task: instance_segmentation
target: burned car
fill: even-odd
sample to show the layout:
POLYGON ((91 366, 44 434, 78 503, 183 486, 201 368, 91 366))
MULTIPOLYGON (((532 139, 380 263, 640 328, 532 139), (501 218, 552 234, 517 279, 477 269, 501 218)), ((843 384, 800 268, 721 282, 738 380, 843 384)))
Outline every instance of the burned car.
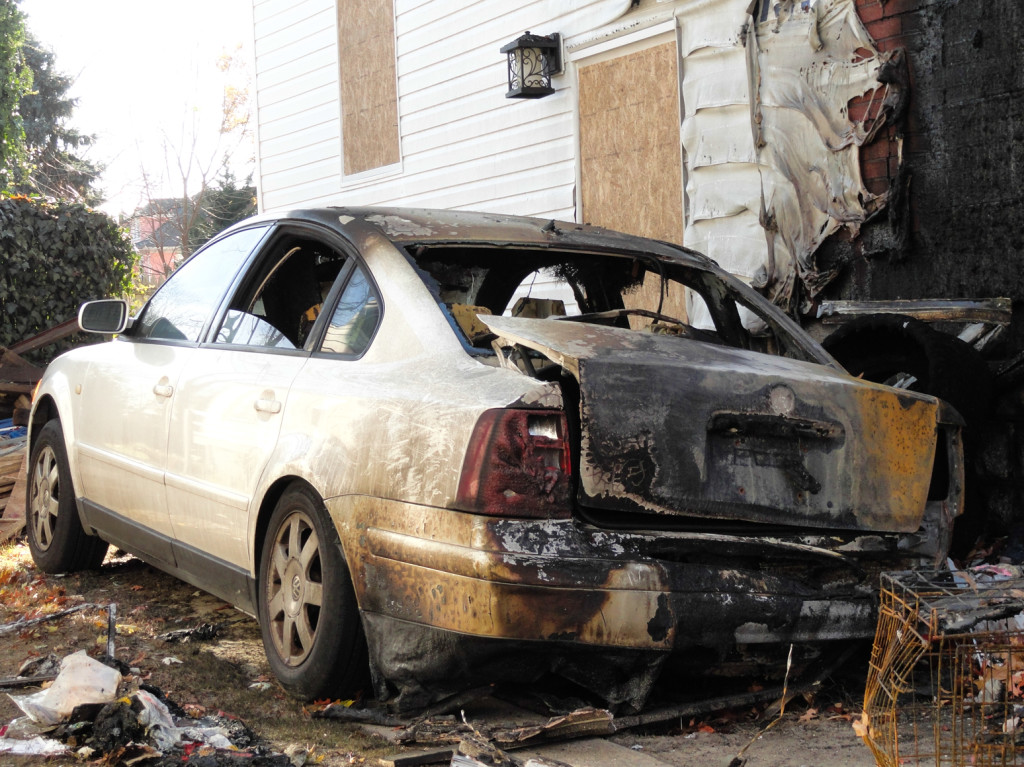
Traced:
POLYGON ((743 668, 775 647, 871 636, 877 572, 942 562, 962 495, 960 424, 957 413, 935 398, 851 378, 793 321, 704 256, 674 245, 571 223, 461 212, 334 207, 256 218, 235 226, 184 262, 131 321, 123 301, 89 302, 79 313, 83 329, 118 334, 114 340, 68 352, 50 365, 34 399, 30 435, 29 543, 38 567, 51 572, 96 567, 111 543, 257 616, 271 667, 285 688, 304 699, 351 692, 371 677, 377 694, 412 707, 478 683, 558 674, 622 707, 639 708, 670 657, 685 667, 743 668))

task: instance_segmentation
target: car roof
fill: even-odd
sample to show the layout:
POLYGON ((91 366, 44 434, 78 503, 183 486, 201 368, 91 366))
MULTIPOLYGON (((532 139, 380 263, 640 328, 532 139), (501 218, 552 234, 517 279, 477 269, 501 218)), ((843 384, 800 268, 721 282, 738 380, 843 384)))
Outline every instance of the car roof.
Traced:
POLYGON ((350 227, 375 226, 395 244, 447 244, 516 245, 546 248, 563 248, 622 252, 659 257, 704 268, 713 267, 714 262, 702 254, 672 243, 649 239, 591 225, 547 219, 479 212, 416 208, 332 206, 328 207, 297 209, 275 214, 265 214, 249 221, 308 221, 344 231, 350 227))

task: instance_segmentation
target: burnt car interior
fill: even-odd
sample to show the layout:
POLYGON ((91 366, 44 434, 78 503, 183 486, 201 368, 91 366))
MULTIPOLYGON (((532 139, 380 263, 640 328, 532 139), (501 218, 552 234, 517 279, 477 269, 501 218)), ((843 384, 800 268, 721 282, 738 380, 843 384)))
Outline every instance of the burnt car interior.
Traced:
POLYGON ((811 361, 816 359, 770 317, 762 315, 735 290, 710 272, 645 255, 450 245, 412 247, 409 253, 471 354, 482 356, 494 353, 490 346, 495 336, 475 320, 478 314, 544 317, 565 321, 593 323, 674 336, 811 361), (714 327, 697 327, 689 323, 685 305, 678 301, 668 307, 666 295, 687 295, 690 302, 704 302, 714 327), (531 298, 532 289, 538 284, 558 286, 562 293, 559 300, 531 298))
POLYGON ((330 289, 348 260, 345 256, 317 241, 298 237, 290 236, 282 238, 271 246, 260 267, 236 292, 217 336, 217 342, 222 343, 289 348, 303 348, 330 289))
POLYGON ((344 285, 330 319, 323 323, 322 338, 317 338, 316 348, 324 353, 351 355, 363 353, 380 321, 381 307, 377 292, 361 266, 354 260, 318 240, 288 234, 271 244, 260 265, 235 293, 216 338, 217 343, 292 349, 301 349, 310 345, 312 333, 318 332, 317 321, 336 283, 344 285))

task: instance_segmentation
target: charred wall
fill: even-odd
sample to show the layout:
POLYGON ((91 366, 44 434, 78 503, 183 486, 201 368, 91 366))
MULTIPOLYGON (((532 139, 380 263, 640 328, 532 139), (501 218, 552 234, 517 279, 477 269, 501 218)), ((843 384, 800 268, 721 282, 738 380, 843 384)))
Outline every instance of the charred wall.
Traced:
MULTIPOLYGON (((891 190, 889 204, 855 236, 832 237, 817 254, 821 267, 839 267, 839 276, 823 293, 828 298, 859 300, 1010 297, 1014 302, 1011 331, 1002 347, 995 349, 991 368, 1012 373, 996 378, 996 396, 984 425, 974 424, 967 435, 972 445, 966 511, 992 534, 1015 533, 1009 538, 1024 541, 1024 390, 1024 370, 1013 370, 1003 362, 1024 352, 1024 46, 1021 41, 1024 6, 1019 0, 857 0, 858 13, 881 51, 905 50, 910 93, 901 117, 861 150, 860 164, 866 188, 877 195, 891 190)), ((851 116, 871 106, 865 103, 850 103, 851 116)))
POLYGON ((862 153, 861 165, 867 187, 874 192, 895 189, 889 207, 863 227, 859 237, 831 240, 818 255, 824 263, 841 266, 840 276, 827 292, 831 298, 870 299, 1009 296, 1015 301, 1014 349, 1024 348, 1024 95, 1024 45, 1020 45, 1024 8, 1019 0, 858 0, 858 12, 881 51, 904 47, 909 65, 910 97, 901 124, 882 132, 862 153), (901 137, 903 161, 899 159, 901 137))

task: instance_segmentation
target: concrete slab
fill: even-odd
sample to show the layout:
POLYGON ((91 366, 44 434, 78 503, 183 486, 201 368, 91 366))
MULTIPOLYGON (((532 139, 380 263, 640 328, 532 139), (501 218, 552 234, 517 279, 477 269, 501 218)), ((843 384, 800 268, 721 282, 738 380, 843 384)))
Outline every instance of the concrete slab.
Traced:
POLYGON ((667 763, 645 753, 625 747, 604 739, 593 738, 589 739, 565 742, 517 750, 512 752, 516 759, 526 762, 526 767, 530 767, 527 760, 531 757, 557 760, 573 767, 664 767, 667 763))

